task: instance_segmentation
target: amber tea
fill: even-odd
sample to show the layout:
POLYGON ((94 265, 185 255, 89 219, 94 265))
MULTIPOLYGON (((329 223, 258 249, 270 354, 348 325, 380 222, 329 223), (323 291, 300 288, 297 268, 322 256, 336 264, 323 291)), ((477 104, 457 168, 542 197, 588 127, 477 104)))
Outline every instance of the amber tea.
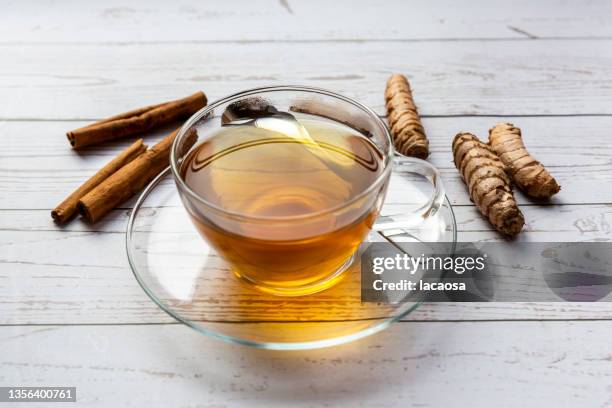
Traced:
POLYGON ((184 181, 205 203, 187 199, 185 204, 199 232, 228 262, 236 275, 262 290, 281 295, 299 295, 311 293, 330 287, 341 278, 341 273, 351 261, 354 253, 372 226, 383 199, 384 185, 374 192, 369 190, 383 171, 383 155, 368 138, 348 126, 312 115, 296 114, 296 118, 306 131, 305 136, 252 126, 224 126, 192 150, 182 163, 180 171, 184 181))

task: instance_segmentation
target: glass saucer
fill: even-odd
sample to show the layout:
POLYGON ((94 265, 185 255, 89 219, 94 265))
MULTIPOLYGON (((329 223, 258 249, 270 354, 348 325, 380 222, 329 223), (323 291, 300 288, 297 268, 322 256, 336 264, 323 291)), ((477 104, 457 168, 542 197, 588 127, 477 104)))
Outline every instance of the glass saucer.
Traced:
MULTIPOLYGON (((126 246, 130 265, 137 280, 147 294, 160 308, 179 321, 204 334, 234 343, 268 349, 307 349, 336 345, 358 339, 382 330, 417 308, 420 302, 418 297, 395 303, 361 302, 360 266, 358 261, 345 272, 342 280, 332 288, 310 295, 294 297, 281 297, 263 293, 239 281, 225 263, 197 232, 181 203, 171 173, 168 168, 150 183, 137 202, 128 221, 126 246)), ((450 203, 446 198, 439 211, 425 222, 409 229, 396 229, 370 233, 366 242, 390 242, 401 248, 401 242, 448 242, 448 254, 454 252, 456 240, 456 222, 450 203)), ((414 173, 402 172, 401 167, 393 170, 385 204, 377 221, 393 221, 393 217, 422 206, 422 200, 430 195, 426 190, 429 183, 419 183, 414 173)))

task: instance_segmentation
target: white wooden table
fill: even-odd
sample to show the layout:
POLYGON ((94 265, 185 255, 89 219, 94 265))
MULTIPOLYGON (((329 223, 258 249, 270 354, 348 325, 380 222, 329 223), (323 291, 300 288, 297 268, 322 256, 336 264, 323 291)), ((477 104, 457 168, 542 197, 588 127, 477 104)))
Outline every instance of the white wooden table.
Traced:
POLYGON ((123 234, 131 202, 92 227, 78 220, 61 229, 52 223, 48 211, 85 178, 129 143, 124 141, 76 153, 70 149, 63 133, 90 121, 149 103, 180 97, 202 88, 212 100, 238 90, 269 84, 302 84, 323 87, 357 98, 383 114, 383 85, 391 71, 409 74, 432 146, 431 162, 441 169, 463 241, 501 239, 473 208, 451 160, 450 141, 459 129, 485 136, 490 125, 502 120, 520 125, 532 153, 549 167, 564 189, 549 205, 538 205, 517 194, 528 224, 519 239, 529 241, 611 240, 612 209, 612 3, 605 1, 410 1, 222 1, 56 2, 3 2, 0 14, 0 295, 0 386, 36 385, 78 386, 78 406, 191 407, 255 406, 557 406, 612 406, 612 303, 427 304, 385 332, 345 346, 307 352, 271 352, 228 345, 203 336, 171 320, 148 299, 127 268, 123 234))

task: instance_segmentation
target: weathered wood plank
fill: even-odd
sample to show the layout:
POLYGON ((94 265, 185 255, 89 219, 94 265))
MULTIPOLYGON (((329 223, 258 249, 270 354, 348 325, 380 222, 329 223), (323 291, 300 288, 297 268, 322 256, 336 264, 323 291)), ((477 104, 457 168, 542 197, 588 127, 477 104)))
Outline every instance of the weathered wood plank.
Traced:
MULTIPOLYGON (((525 141, 532 154, 549 167, 562 186, 562 190, 550 203, 559 204, 612 203, 612 189, 602 187, 612 182, 612 148, 609 143, 601 143, 609 137, 609 130, 612 126, 612 116, 606 117, 503 117, 499 118, 477 117, 445 118, 425 118, 424 123, 430 138, 432 154, 428 160, 440 169, 449 198, 454 205, 471 205, 466 189, 452 162, 450 146, 454 134, 460 130, 472 131, 486 141, 488 128, 500 120, 511 121, 522 127, 525 141)), ((130 140, 87 149, 78 153, 70 149, 64 135, 65 131, 81 125, 86 122, 0 122, 0 137, 5 142, 0 158, 0 209, 51 209, 71 191, 123 149, 130 140), (25 138, 33 142, 24 143, 25 138)), ((390 191, 388 202, 400 202, 403 198, 401 190, 390 191)), ((149 144, 154 143, 165 132, 159 132, 145 138, 149 144)), ((533 204, 532 200, 517 192, 518 199, 521 204, 533 204)), ((163 188, 174 188, 173 183, 166 183, 163 188)))
MULTIPOLYGON (((114 323, 167 322, 171 320, 153 304, 138 285, 127 265, 124 232, 128 211, 116 210, 103 222, 91 227, 79 220, 74 221, 62 230, 55 227, 46 211, 0 211, 2 226, 0 233, 0 282, 6 282, 0 286, 0 324, 47 323, 114 323)), ((465 303, 443 304, 426 304, 407 318, 421 320, 557 319, 612 318, 612 307, 609 303, 573 304, 568 303, 472 304, 465 303)), ((612 207, 605 205, 545 207, 531 206, 523 208, 528 226, 518 238, 523 241, 562 241, 611 240, 612 207)), ((460 241, 498 241, 503 240, 474 209, 474 207, 456 207, 460 241)), ((213 303, 208 309, 204 303, 204 309, 213 314, 217 321, 230 318, 213 303)), ((338 312, 346 318, 354 317, 354 310, 347 306, 345 313, 338 312)), ((245 315, 250 313, 249 302, 244 302, 245 315)))
POLYGON ((303 407, 352 406, 358 407, 455 406, 458 401, 470 401, 470 407, 490 407, 493 400, 499 407, 570 407, 605 406, 610 400, 610 377, 612 373, 609 339, 612 332, 609 322, 571 322, 400 323, 381 333, 348 345, 326 349, 281 353, 229 345, 206 337, 180 325, 144 326, 0 327, 0 343, 3 351, 0 355, 0 382, 4 384, 52 385, 56 384, 76 386, 78 403, 94 407, 123 406, 129 403, 153 407, 177 406, 194 408, 203 406, 262 407, 288 406, 303 407))
POLYGON ((388 1, 383 4, 373 1, 274 1, 252 1, 244 0, 228 2, 213 1, 199 2, 180 1, 171 3, 160 1, 135 1, 128 5, 118 0, 88 5, 78 2, 49 2, 40 1, 18 2, 5 4, 0 20, 0 40, 5 43, 35 42, 40 43, 68 42, 72 43, 105 42, 125 43, 194 41, 201 42, 316 41, 365 41, 389 39, 398 40, 500 38, 531 39, 538 38, 591 37, 612 36, 612 30, 607 19, 612 13, 612 8, 608 2, 601 0, 582 3, 579 7, 574 4, 559 0, 532 2, 525 0, 509 2, 479 0, 460 5, 451 0, 437 1, 388 1))
POLYGON ((183 96, 202 88, 214 100, 240 90, 266 85, 301 84, 326 88, 354 97, 383 114, 383 87, 389 74, 396 71, 407 73, 412 82, 416 101, 423 115, 457 115, 486 114, 513 115, 554 114, 612 114, 612 48, 609 41, 565 41, 434 42, 314 43, 292 43, 218 44, 88 45, 36 45, 0 46, 4 61, 0 68, 0 91, 5 99, 12 102, 0 105, 0 118, 41 118, 58 119, 99 118, 138 106, 183 96))
MULTIPOLYGON (((71 191, 95 172, 95 167, 85 170, 65 170, 60 173, 46 173, 42 170, 36 170, 26 173, 18 173, 11 171, 0 183, 7 195, 0 196, 0 208, 9 209, 51 209, 63 199, 71 191)), ((608 203, 612 202, 612 190, 599 188, 610 181, 612 169, 607 166, 594 169, 585 169, 578 165, 574 167, 558 168, 554 166, 549 167, 563 188, 562 192, 551 200, 551 204, 575 204, 608 203)), ((449 199, 453 205, 471 205, 466 189, 455 169, 442 169, 441 173, 449 199)), ((391 191, 389 195, 389 203, 403 200, 401 191, 391 191)), ((534 201, 524 196, 521 192, 517 190, 516 195, 520 204, 531 205, 534 201)), ((165 190, 174 188, 173 183, 169 182, 159 186, 165 190)), ((129 207, 135 200, 131 200, 121 207, 129 207)), ((87 167, 92 166, 88 162, 87 167)))
MULTIPOLYGON (((525 229, 518 238, 529 241, 542 242, 604 240, 612 239, 612 204, 594 204, 592 205, 570 205, 526 206, 522 207, 527 223, 525 229)), ((11 245, 11 250, 15 250, 14 244, 26 244, 32 242, 29 237, 33 237, 40 232, 41 242, 59 241, 57 245, 62 245, 61 240, 77 238, 85 234, 89 235, 97 233, 124 235, 130 209, 118 209, 110 213, 107 218, 97 224, 91 225, 78 218, 65 226, 58 226, 54 224, 47 210, 0 210, 0 234, 6 234, 0 242, 11 245), (12 232, 16 233, 14 241, 10 241, 12 232)), ((454 207, 460 238, 467 233, 494 232, 493 228, 472 205, 454 207)), ((38 256, 26 248, 22 255, 38 256)), ((388 212, 394 213, 399 206, 390 205, 388 212)), ((144 212, 151 217, 157 216, 154 211, 144 212)), ((177 208, 176 212, 182 216, 184 210, 177 208)), ((492 234, 500 239, 500 235, 492 234)))

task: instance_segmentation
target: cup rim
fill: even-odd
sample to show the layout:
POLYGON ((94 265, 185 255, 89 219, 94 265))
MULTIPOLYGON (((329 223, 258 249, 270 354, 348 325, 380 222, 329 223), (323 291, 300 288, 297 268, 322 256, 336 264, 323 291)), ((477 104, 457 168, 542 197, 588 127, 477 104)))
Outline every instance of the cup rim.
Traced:
POLYGON ((202 108, 188 119, 182 126, 173 141, 170 151, 170 167, 175 181, 183 191, 206 207, 224 215, 234 218, 255 221, 290 221, 314 218, 343 209, 366 196, 381 185, 389 176, 393 166, 394 148, 389 130, 383 121, 374 110, 355 100, 331 91, 315 87, 296 85, 285 85, 281 86, 271 86, 254 88, 234 93, 218 100, 202 108), (389 148, 384 157, 385 168, 371 185, 349 200, 328 208, 311 213, 287 216, 252 216, 233 211, 230 211, 208 201, 190 188, 180 175, 177 154, 180 142, 191 127, 203 117, 212 112, 221 105, 239 97, 244 97, 256 94, 278 91, 293 91, 313 93, 335 98, 352 105, 364 111, 374 119, 387 141, 389 148))

